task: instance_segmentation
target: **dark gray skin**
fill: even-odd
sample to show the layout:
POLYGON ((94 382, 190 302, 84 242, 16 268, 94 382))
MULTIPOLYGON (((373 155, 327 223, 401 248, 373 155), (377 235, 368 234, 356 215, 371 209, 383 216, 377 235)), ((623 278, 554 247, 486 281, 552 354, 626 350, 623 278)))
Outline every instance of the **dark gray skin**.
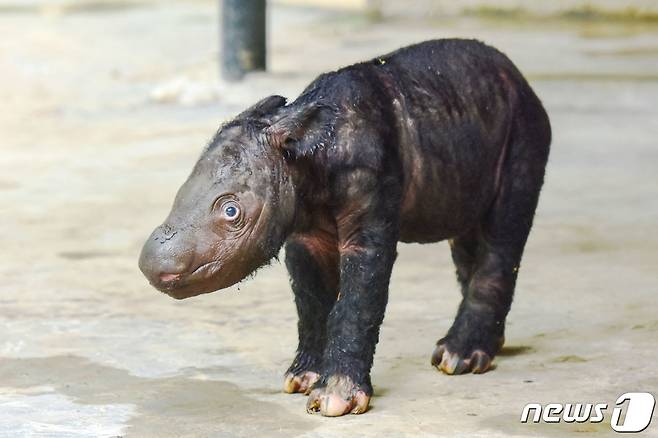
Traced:
POLYGON ((404 48, 390 54, 320 76, 290 105, 280 95, 265 98, 220 129, 179 191, 170 215, 146 242, 140 258, 140 267, 153 286, 179 300, 233 285, 276 256, 283 244, 299 317, 299 343, 295 359, 285 375, 284 391, 310 393, 307 410, 329 416, 366 412, 372 392, 370 370, 388 295, 388 285, 398 241, 426 243, 449 239, 463 297, 455 321, 445 337, 438 341, 431 363, 447 374, 484 373, 504 341, 504 325, 511 303, 522 254, 532 224, 548 157, 551 134, 549 120, 538 98, 508 58, 491 47, 472 40, 435 40, 404 48))
POLYGON ((140 268, 155 287, 177 299, 181 299, 226 288, 240 281, 252 272, 275 257, 292 224, 295 208, 295 193, 289 170, 279 151, 273 148, 254 148, 245 143, 259 144, 255 134, 246 132, 241 126, 226 127, 219 131, 194 168, 191 175, 179 190, 170 213, 164 223, 154 231, 144 247, 140 259, 140 268), (227 217, 225 210, 230 206, 238 210, 236 217, 227 217))

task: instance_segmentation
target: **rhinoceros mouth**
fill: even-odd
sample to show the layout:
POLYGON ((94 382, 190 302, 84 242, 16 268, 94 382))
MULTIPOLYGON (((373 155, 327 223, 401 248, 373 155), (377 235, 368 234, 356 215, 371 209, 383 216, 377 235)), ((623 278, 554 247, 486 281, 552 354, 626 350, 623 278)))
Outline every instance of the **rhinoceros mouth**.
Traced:
POLYGON ((222 264, 220 260, 215 260, 202 264, 190 272, 178 275, 170 281, 166 282, 160 282, 154 286, 160 291, 178 300, 212 292, 229 287, 237 282, 229 278, 218 275, 222 264))
POLYGON ((159 276, 157 282, 158 289, 164 290, 175 289, 187 285, 191 282, 208 276, 205 272, 211 270, 216 271, 216 269, 211 269, 220 264, 219 261, 213 261, 202 264, 190 272, 186 273, 185 272, 177 273, 164 273, 159 276))
POLYGON ((191 272, 187 277, 188 279, 192 279, 197 276, 204 274, 208 271, 211 271, 211 274, 216 272, 219 268, 221 264, 220 260, 215 260, 203 264, 198 267, 191 272))

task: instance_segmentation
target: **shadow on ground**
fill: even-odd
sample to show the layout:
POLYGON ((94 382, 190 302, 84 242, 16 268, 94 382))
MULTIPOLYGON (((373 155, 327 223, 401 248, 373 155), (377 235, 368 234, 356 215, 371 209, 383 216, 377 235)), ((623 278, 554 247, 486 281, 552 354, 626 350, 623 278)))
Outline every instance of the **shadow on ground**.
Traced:
POLYGON ((313 421, 293 416, 279 405, 258 400, 234 384, 213 380, 203 380, 178 376, 152 379, 133 376, 126 371, 98 364, 77 356, 67 355, 41 358, 1 359, 0 364, 0 380, 4 386, 19 389, 38 387, 48 387, 72 399, 77 404, 109 405, 126 404, 136 405, 136 414, 127 424, 126 432, 132 436, 202 436, 213 430, 221 434, 220 428, 230 429, 231 433, 246 436, 293 436, 303 431, 307 432, 314 427, 313 421))

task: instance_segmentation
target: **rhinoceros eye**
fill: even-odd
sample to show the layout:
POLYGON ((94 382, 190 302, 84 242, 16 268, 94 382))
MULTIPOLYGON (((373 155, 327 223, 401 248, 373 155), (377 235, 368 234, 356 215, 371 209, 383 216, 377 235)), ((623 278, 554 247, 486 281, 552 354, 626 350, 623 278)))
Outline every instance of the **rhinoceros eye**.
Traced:
POLYGON ((222 207, 223 216, 228 220, 232 221, 238 218, 240 213, 240 209, 237 203, 233 201, 230 201, 225 203, 222 207))

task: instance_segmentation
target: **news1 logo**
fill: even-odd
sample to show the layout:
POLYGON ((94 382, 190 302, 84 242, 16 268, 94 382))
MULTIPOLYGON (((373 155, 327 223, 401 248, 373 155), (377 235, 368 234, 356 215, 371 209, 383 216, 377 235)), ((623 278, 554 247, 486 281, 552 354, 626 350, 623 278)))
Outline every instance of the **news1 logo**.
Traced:
MULTIPOLYGON (((562 420, 566 423, 600 423, 606 418, 605 412, 608 408, 608 403, 573 403, 550 403, 543 406, 538 403, 528 403, 523 409, 520 419, 521 423, 527 423, 530 419, 534 424, 542 421, 546 423, 558 423, 562 420)), ((610 419, 610 426, 614 431, 622 433, 636 433, 641 432, 647 428, 651 422, 656 402, 652 394, 644 392, 631 392, 623 394, 617 398, 610 419)))

